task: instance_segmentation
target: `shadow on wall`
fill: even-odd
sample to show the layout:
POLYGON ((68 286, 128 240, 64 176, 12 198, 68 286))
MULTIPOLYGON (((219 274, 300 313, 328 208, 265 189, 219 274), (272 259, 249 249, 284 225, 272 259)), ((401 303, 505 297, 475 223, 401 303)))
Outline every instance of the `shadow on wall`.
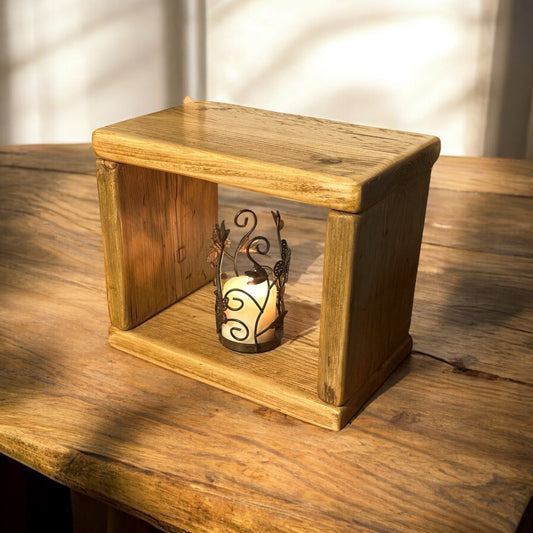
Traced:
MULTIPOLYGON (((529 126, 533 45, 528 31, 533 25, 533 5, 530 0, 509 0, 483 3, 457 13, 450 2, 441 2, 439 7, 428 7, 419 13, 406 2, 395 2, 391 7, 381 0, 371 8, 355 7, 324 11, 321 16, 291 16, 297 9, 288 8, 289 15, 279 17, 278 31, 270 31, 270 11, 257 7, 261 3, 233 0, 208 9, 210 51, 209 92, 230 97, 231 101, 259 107, 266 101, 272 109, 408 130, 433 132, 444 139, 445 152, 481 155, 526 157, 528 137, 530 146, 533 126, 529 126), (424 28, 426 22, 433 24, 405 41, 414 42, 416 46, 401 48, 413 55, 411 63, 398 53, 399 46, 394 46, 398 28, 424 28), (256 55, 242 47, 242 58, 237 46, 224 46, 227 42, 253 40, 253 27, 257 27, 256 55), (374 57, 372 64, 380 64, 382 68, 373 70, 361 57, 374 57), (322 66, 330 83, 326 85, 316 73, 322 66), (259 20, 248 21, 243 13, 256 14, 259 20), (420 46, 421 38, 428 38, 431 46, 420 46), (362 48, 355 44, 375 44, 375 54, 372 47, 362 48), (259 25, 262 19, 266 28, 263 33, 259 25), (358 78, 346 73, 357 70, 358 78), (436 28, 435 37, 427 28, 436 28), (409 80, 398 84, 397 79, 409 80), (225 58, 234 53, 231 61, 225 58), (453 74, 460 76, 451 81, 453 74)), ((320 13, 322 7, 314 7, 311 11, 320 13)))
POLYGON ((10 100, 8 78, 8 66, 9 53, 7 33, 7 12, 6 2, 1 1, 0 4, 0 145, 4 145, 8 142, 8 138, 11 127, 10 104, 10 100))
POLYGON ((56 3, 7 0, 0 2, 0 145, 40 142, 86 142, 95 127, 137 115, 180 104, 186 94, 198 99, 205 97, 205 0, 162 1, 149 3, 138 0, 125 0, 117 5, 102 0, 97 3, 101 9, 91 9, 80 0, 73 1, 63 8, 56 3))
POLYGON ((531 39, 531 29, 533 25, 533 3, 529 0, 513 0, 508 2, 499 1, 493 61, 485 143, 485 155, 501 157, 522 158, 533 158, 533 111, 532 106, 533 58, 533 39, 531 39))
POLYGON ((166 76, 166 100, 169 107, 181 104, 184 97, 188 95, 197 100, 205 99, 206 85, 206 0, 188 0, 177 2, 173 0, 164 0, 164 25, 166 76))

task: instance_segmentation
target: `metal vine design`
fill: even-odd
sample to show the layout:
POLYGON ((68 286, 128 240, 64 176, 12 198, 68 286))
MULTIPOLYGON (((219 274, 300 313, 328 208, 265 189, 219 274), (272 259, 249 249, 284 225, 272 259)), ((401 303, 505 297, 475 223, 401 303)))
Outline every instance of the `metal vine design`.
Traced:
POLYGON ((279 211, 271 211, 275 226, 281 258, 275 263, 273 267, 260 263, 259 258, 268 254, 271 247, 269 240, 262 236, 252 236, 258 224, 256 215, 251 209, 242 209, 234 216, 234 224, 244 232, 233 253, 229 251, 231 243, 229 238, 230 230, 226 228, 224 221, 214 227, 211 247, 207 260, 215 270, 214 282, 216 299, 215 309, 217 332, 221 340, 222 325, 231 323, 229 331, 233 341, 241 344, 249 335, 253 335, 253 348, 243 346, 234 346, 233 348, 242 351, 259 351, 260 344, 257 340, 270 329, 276 330, 277 346, 281 337, 284 318, 287 312, 284 303, 285 284, 288 280, 291 252, 285 239, 280 238, 284 224, 279 211), (250 284, 255 285, 266 282, 267 286, 266 297, 262 303, 250 293, 240 288, 231 288, 223 295, 222 279, 224 257, 230 261, 235 276, 240 276, 237 259, 245 255, 253 267, 243 273, 251 279, 250 284), (235 317, 228 318, 226 311, 238 311, 244 307, 244 299, 239 297, 239 293, 246 296, 259 310, 252 332, 247 324, 235 317), (274 286, 276 287, 276 318, 268 325, 259 329, 260 320, 266 308, 274 286), (230 293, 232 298, 230 303, 230 293))

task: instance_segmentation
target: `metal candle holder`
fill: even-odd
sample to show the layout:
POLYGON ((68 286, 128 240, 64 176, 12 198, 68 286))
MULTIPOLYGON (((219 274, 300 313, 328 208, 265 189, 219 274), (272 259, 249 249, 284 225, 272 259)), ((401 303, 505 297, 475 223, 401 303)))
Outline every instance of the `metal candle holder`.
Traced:
POLYGON ((245 231, 234 252, 228 251, 231 244, 229 238, 230 230, 226 229, 224 221, 215 225, 212 239, 213 243, 207 260, 215 269, 214 281, 216 298, 215 311, 217 332, 222 345, 232 350, 247 353, 257 353, 274 349, 282 342, 284 318, 287 312, 284 305, 284 291, 288 277, 291 252, 285 239, 280 238, 284 223, 278 211, 271 211, 275 225, 281 259, 276 262, 273 267, 260 263, 257 259, 268 254, 271 246, 269 240, 263 236, 253 236, 257 223, 257 215, 251 209, 242 209, 234 216, 234 224, 245 231), (252 265, 243 275, 239 272, 238 259, 245 256, 252 265), (224 257, 231 261, 234 276, 228 278, 223 271, 224 257))

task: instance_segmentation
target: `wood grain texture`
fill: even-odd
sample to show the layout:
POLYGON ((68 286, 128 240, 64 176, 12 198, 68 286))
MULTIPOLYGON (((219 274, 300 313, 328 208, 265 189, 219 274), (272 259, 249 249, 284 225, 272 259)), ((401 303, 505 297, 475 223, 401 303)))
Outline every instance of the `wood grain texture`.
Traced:
POLYGON ((162 172, 98 160, 97 167, 97 178, 100 202, 109 309, 112 324, 122 329, 130 329, 210 281, 212 274, 205 260, 209 248, 212 229, 217 221, 217 185, 204 181, 162 172))
POLYGON ((94 174, 94 152, 92 146, 88 144, 72 144, 64 145, 60 144, 50 145, 51 144, 43 145, 31 144, 33 145, 13 146, 0 146, 0 155, 3 165, 14 168, 38 171, 52 170, 58 172, 94 174))
MULTIPOLYGON (((533 307, 533 258, 458 249, 424 243, 422 249, 411 329, 416 349, 428 353, 438 353, 438 357, 452 364, 459 370, 479 372, 533 384, 533 331, 531 318, 533 307)), ((515 225, 508 218, 510 231, 515 225)))
POLYGON ((389 193, 391 189, 401 185, 397 180, 397 170, 422 160, 429 169, 439 155, 440 141, 433 136, 375 128, 213 102, 191 101, 180 106, 100 128, 93 133, 93 146, 98 156, 112 161, 177 173, 243 189, 343 211, 356 212, 366 209, 389 193))
POLYGON ((451 247, 460 247, 465 250, 482 251, 498 254, 533 257, 533 239, 529 219, 531 215, 530 197, 512 194, 502 194, 492 193, 484 195, 471 191, 457 191, 438 188, 433 188, 428 199, 428 214, 424 231, 424 242, 451 247), (446 210, 446 221, 435 219, 433 214, 438 214, 440 210, 446 210), (510 218, 515 220, 511 227, 508 221, 510 218))
MULTIPOLYGON (((439 149, 439 140, 429 136, 382 130, 222 104, 187 100, 182 106, 102 128, 93 134, 94 150, 121 164, 100 160, 98 171, 109 305, 112 325, 127 331, 191 292, 175 287, 176 281, 184 283, 180 258, 172 251, 173 243, 178 242, 178 250, 185 250, 191 265, 186 276, 204 275, 190 285, 193 291, 205 282, 205 244, 216 221, 211 218, 216 201, 193 204, 210 192, 206 180, 194 185, 195 176, 259 192, 267 191, 286 198, 339 209, 328 216, 318 366, 318 393, 301 386, 316 368, 316 346, 304 338, 304 359, 310 363, 297 370, 297 364, 283 371, 284 384, 276 383, 275 372, 266 366, 261 372, 243 373, 240 366, 220 365, 226 352, 215 344, 203 347, 201 342, 212 323, 208 315, 190 315, 189 308, 200 307, 193 299, 176 307, 179 311, 165 324, 157 319, 130 335, 111 330, 111 345, 188 375, 312 422, 311 406, 319 425, 340 429, 339 420, 323 419, 324 401, 337 407, 350 405, 350 412, 361 406, 409 352, 412 344, 408 333, 430 172, 439 149), (199 189, 186 197, 176 186, 176 181, 199 189), (358 215, 344 212, 350 198, 357 202, 358 215), (174 336, 161 343, 160 331, 175 329, 174 336), (167 327, 183 318, 184 328, 167 327), (326 165, 333 164, 336 170, 330 175, 326 165), (193 165, 202 160, 203 171, 193 165), (273 175, 280 182, 273 188, 273 175), (312 199, 301 191, 312 192, 312 199), (187 214, 198 213, 196 220, 187 214), (168 174, 179 169, 180 175, 168 174)), ((301 352, 302 346, 292 343, 289 349, 277 349, 275 355, 292 360, 291 349, 301 352)), ((280 361, 273 355, 273 369, 280 361)))
MULTIPOLYGON (((295 253, 291 263, 291 282, 286 299, 287 314, 282 345, 273 351, 256 354, 241 354, 224 348, 219 342, 215 326, 213 285, 209 284, 131 331, 123 331, 111 327, 109 342, 113 346, 174 371, 277 410, 330 429, 339 430, 348 422, 368 396, 358 400, 357 405, 351 404, 338 409, 319 400, 316 384, 320 322, 322 260, 325 226, 315 221, 306 221, 292 215, 284 216, 285 223, 284 234, 295 253)), ((273 230, 272 219, 263 214, 259 218, 262 229, 268 229, 268 217, 273 230)), ((230 223, 235 213, 223 207, 221 211, 224 219, 230 223)))
POLYGON ((344 404, 370 381, 374 382, 374 389, 382 383, 402 358, 408 354, 411 346, 409 330, 430 173, 424 168, 424 173, 360 215, 332 211, 328 218, 325 253, 318 384, 319 395, 323 400, 336 405, 344 404))
MULTIPOLYGON (((533 389, 530 353, 533 323, 531 260, 523 250, 521 254, 480 250, 481 242, 471 249, 458 234, 452 246, 443 227, 422 248, 412 324, 415 350, 368 403, 352 424, 334 434, 134 358, 107 345, 108 318, 95 176, 65 171, 65 161, 58 159, 56 147, 20 148, 25 155, 33 151, 42 163, 40 171, 25 157, 23 166, 0 157, 0 451, 78 491, 133 514, 166 531, 337 531, 342 532, 433 531, 514 533, 533 491, 533 389)), ((451 177, 455 168, 472 189, 478 181, 496 188, 503 167, 491 175, 490 160, 480 160, 479 176, 472 165, 465 175, 459 158, 444 159, 451 177)), ((306 219, 299 246, 324 234, 324 220, 306 219)), ((455 206, 433 202, 427 216, 445 226, 455 206)), ((523 212, 505 213, 509 234, 526 224, 523 212)), ((526 177, 513 173, 517 166, 510 162, 506 180, 511 190, 526 177)), ((314 261, 301 269, 303 283, 322 259, 319 247, 314 261)), ((85 164, 93 168, 93 157, 88 149, 85 164)), ((496 212, 494 223, 503 226, 496 212)), ((474 210, 470 224, 477 225, 474 210)))
MULTIPOLYGON (((483 193, 530 197, 532 188, 533 172, 530 161, 513 159, 445 156, 435 167, 432 176, 432 190, 439 189, 477 193, 483 193)), ((496 197, 487 196, 487 202, 496 197)))

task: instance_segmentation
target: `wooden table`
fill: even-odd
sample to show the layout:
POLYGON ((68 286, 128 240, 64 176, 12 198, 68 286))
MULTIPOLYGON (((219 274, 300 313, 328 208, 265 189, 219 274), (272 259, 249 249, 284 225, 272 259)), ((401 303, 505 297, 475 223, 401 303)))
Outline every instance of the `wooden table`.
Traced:
MULTIPOLYGON (((430 531, 435 532, 514 531, 533 492, 533 242, 532 221, 533 162, 491 159, 441 157, 434 168, 412 320, 414 351, 345 430, 336 433, 306 424, 150 364, 107 346, 108 321, 93 153, 89 145, 13 146, 0 149, 1 224, 0 251, 0 452, 79 492, 139 517, 166 531, 430 531)), ((293 206, 308 234, 320 233, 322 211, 293 206)), ((231 205, 236 198, 222 190, 221 203, 231 205)), ((314 241, 314 248, 319 265, 321 244, 314 241)))

